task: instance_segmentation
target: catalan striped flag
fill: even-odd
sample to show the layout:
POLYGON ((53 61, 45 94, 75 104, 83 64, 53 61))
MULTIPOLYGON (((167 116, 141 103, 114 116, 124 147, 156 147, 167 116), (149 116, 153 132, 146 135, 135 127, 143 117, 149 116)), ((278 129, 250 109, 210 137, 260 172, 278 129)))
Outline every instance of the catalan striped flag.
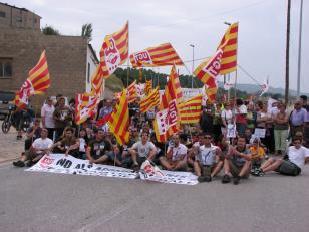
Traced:
POLYGON ((49 73, 46 56, 45 50, 44 50, 41 55, 37 64, 29 71, 29 75, 28 77, 20 89, 17 93, 14 100, 15 105, 19 108, 24 107, 28 104, 29 97, 32 95, 38 94, 42 94, 49 88, 50 84, 50 78, 49 73))
POLYGON ((156 135, 158 142, 166 142, 169 137, 176 133, 180 130, 180 119, 178 111, 178 104, 175 98, 169 102, 168 108, 163 109, 156 113, 156 118, 153 123, 153 125, 156 135))
POLYGON ((200 121, 202 106, 202 102, 203 96, 204 95, 200 94, 196 96, 192 98, 191 98, 186 101, 179 104, 179 111, 181 120, 181 124, 192 124, 197 123, 200 121))
POLYGON ((100 63, 101 65, 103 78, 106 78, 114 72, 117 67, 125 62, 128 57, 128 22, 127 22, 124 27, 120 30, 110 35, 105 36, 100 52, 100 63))
POLYGON ((152 86, 152 80, 150 79, 151 80, 146 80, 145 85, 145 91, 144 89, 145 95, 147 95, 151 92, 152 86))
POLYGON ((91 91, 93 91, 99 98, 102 95, 103 91, 102 87, 103 85, 103 75, 101 65, 97 65, 95 72, 92 74, 91 79, 91 91))
POLYGON ((125 144, 129 139, 129 133, 128 129, 129 125, 129 114, 127 97, 126 90, 124 89, 119 100, 119 102, 115 107, 107 123, 108 123, 110 131, 113 133, 118 143, 121 145, 125 144))
POLYGON ((76 94, 75 101, 75 115, 76 113, 75 120, 76 124, 79 125, 86 121, 87 119, 92 117, 95 113, 96 107, 99 101, 99 97, 92 92, 90 93, 82 93, 76 94))
POLYGON ((238 37, 238 23, 233 23, 228 29, 225 34, 220 43, 218 47, 218 49, 222 48, 223 52, 220 73, 221 75, 236 71, 237 65, 237 57, 238 37))
POLYGON ((178 74, 176 70, 176 66, 174 65, 172 68, 169 78, 169 79, 165 88, 165 91, 162 97, 160 105, 160 109, 163 109, 168 107, 171 100, 176 99, 177 104, 178 103, 182 101, 183 96, 182 89, 180 83, 178 74))
POLYGON ((137 96, 136 86, 134 85, 136 85, 136 81, 132 82, 127 88, 127 93, 128 103, 134 102, 136 100, 137 96))
POLYGON ((140 104, 140 110, 141 112, 145 112, 151 108, 159 105, 160 103, 160 98, 159 89, 157 88, 155 89, 153 89, 148 95, 141 99, 140 104))
POLYGON ((130 61, 133 67, 138 67, 142 66, 151 67, 159 66, 178 65, 184 65, 183 61, 182 60, 174 48, 171 44, 172 43, 166 43, 153 47, 149 47, 141 51, 134 53, 130 55, 130 61))

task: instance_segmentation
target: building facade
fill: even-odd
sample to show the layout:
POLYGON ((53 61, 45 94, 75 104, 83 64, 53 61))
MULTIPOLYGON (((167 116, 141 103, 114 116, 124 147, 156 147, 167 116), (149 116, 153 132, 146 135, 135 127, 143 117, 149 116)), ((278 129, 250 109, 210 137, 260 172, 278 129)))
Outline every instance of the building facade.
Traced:
POLYGON ((38 108, 47 96, 54 96, 61 93, 69 98, 75 97, 75 94, 89 90, 91 75, 95 70, 98 60, 94 51, 86 38, 79 36, 45 35, 36 27, 40 25, 40 17, 23 8, 21 10, 27 17, 36 16, 38 21, 35 27, 29 27, 31 23, 24 23, 23 26, 17 26, 14 23, 10 24, 9 22, 14 20, 16 7, 3 4, 0 4, 0 13, 5 11, 5 16, 11 17, 10 10, 6 8, 10 7, 13 14, 13 19, 3 20, 0 19, 0 90, 13 91, 17 91, 21 86, 28 76, 28 72, 37 62, 41 53, 45 48, 50 77, 51 81, 51 85, 44 97, 36 95, 31 98, 32 104, 38 108))

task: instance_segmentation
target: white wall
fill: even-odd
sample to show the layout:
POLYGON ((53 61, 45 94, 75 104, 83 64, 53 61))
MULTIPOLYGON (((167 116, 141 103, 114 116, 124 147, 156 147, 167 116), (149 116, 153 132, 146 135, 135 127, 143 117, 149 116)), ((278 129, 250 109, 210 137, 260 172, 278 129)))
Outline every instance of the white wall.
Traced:
POLYGON ((87 48, 87 52, 86 69, 85 81, 86 87, 86 92, 90 92, 91 88, 91 77, 96 68, 96 61, 88 45, 87 48), (89 80, 88 77, 88 72, 89 74, 89 80))

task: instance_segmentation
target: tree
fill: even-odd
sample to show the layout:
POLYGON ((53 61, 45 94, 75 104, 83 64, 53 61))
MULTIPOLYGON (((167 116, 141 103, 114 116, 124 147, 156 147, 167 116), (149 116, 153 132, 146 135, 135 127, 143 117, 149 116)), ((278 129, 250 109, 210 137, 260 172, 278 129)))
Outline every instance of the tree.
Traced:
POLYGON ((82 27, 81 36, 84 37, 86 37, 90 42, 92 39, 92 33, 93 29, 92 28, 92 24, 90 23, 85 23, 87 24, 83 24, 82 27))
POLYGON ((42 28, 42 33, 46 35, 60 35, 59 31, 51 26, 46 25, 46 26, 42 28))

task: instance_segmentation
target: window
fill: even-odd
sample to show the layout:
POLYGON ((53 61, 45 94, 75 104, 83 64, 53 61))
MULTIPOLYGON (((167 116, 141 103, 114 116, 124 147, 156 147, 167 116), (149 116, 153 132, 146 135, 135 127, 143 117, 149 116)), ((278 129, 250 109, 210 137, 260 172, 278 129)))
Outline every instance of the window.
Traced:
POLYGON ((6 17, 6 13, 2 11, 0 11, 0 17, 6 18, 4 17, 6 17))
POLYGON ((0 78, 3 78, 12 77, 12 59, 4 58, 0 58, 0 78))
POLYGON ((90 64, 88 61, 87 72, 87 83, 91 82, 90 81, 90 64))

